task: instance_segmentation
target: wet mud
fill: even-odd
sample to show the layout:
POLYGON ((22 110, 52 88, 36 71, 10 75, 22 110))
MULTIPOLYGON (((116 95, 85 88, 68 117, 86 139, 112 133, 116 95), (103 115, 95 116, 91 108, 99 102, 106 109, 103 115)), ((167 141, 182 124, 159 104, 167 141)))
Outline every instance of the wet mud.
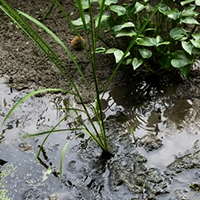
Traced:
MULTIPOLYGON (((66 113, 55 108, 63 106, 67 97, 61 94, 47 95, 43 97, 33 97, 23 104, 16 111, 8 120, 3 130, 3 138, 1 138, 0 152, 1 158, 1 173, 6 172, 12 164, 13 167, 12 174, 5 177, 1 177, 2 184, 9 199, 100 199, 159 199, 199 199, 198 185, 200 178, 200 153, 198 111, 200 102, 198 98, 178 100, 173 97, 173 86, 157 94, 153 99, 146 100, 139 105, 132 101, 128 102, 124 105, 119 101, 128 95, 128 90, 125 96, 118 95, 118 101, 114 95, 118 88, 106 93, 105 100, 109 109, 105 109, 106 127, 110 149, 114 156, 109 159, 102 155, 102 150, 81 131, 67 132, 65 131, 53 134, 50 136, 45 144, 39 160, 35 158, 44 137, 36 137, 23 139, 21 136, 28 133, 33 133, 50 130, 66 113), (59 179, 59 164, 62 149, 66 142, 70 142, 69 143, 63 165, 63 174, 61 179, 59 179), (159 107, 159 114, 157 111, 159 107)), ((1 106, 1 123, 5 114, 14 103, 28 92, 25 90, 18 93, 15 89, 12 94, 8 85, 4 84, 4 80, 2 80, 1 89, 1 102, 5 102, 1 106)), ((65 128, 72 125, 76 119, 75 116, 65 121, 59 128, 65 128)))
MULTIPOLYGON (((63 131, 51 134, 44 146, 40 155, 40 160, 36 159, 39 148, 45 136, 29 138, 23 138, 22 135, 51 130, 66 113, 64 108, 68 100, 78 107, 80 103, 70 95, 56 94, 46 94, 42 96, 33 97, 24 102, 7 121, 2 130, 3 135, 0 139, 0 196, 6 200, 72 200, 76 199, 103 200, 167 200, 200 199, 199 185, 200 181, 200 138, 199 134, 200 126, 199 120, 200 106, 199 96, 200 92, 199 82, 200 78, 199 63, 197 62, 192 71, 190 77, 186 79, 179 77, 179 81, 173 82, 173 77, 163 77, 139 76, 128 69, 119 71, 110 89, 104 96, 104 112, 109 146, 113 157, 106 157, 98 146, 82 131, 63 131), (68 143, 67 151, 63 163, 63 178, 59 179, 59 167, 62 148, 68 143)), ((0 13, 0 41, 1 45, 0 50, 0 124, 2 124, 5 115, 14 104, 27 93, 36 89, 52 87, 70 89, 70 85, 56 69, 52 64, 6 16, 0 13), (11 91, 9 80, 12 76, 13 80, 11 91)), ((56 8, 49 18, 43 22, 52 30, 67 44, 81 65, 86 77, 91 81, 91 88, 93 88, 92 74, 88 60, 82 51, 75 51, 71 45, 74 34, 56 8)), ((93 97, 93 93, 88 91, 84 88, 73 64, 48 36, 47 39, 60 56, 63 63, 63 67, 75 78, 81 92, 89 103, 93 97)), ((43 16, 50 1, 15 1, 12 6, 19 8, 35 17, 43 16)), ((103 57, 99 55, 97 64, 98 76, 100 80, 100 90, 104 87, 114 66, 114 57, 103 57)), ((76 116, 70 112, 70 116, 58 128, 63 129, 76 126, 76 116)), ((63 6, 67 8, 69 13, 73 12, 72 18, 76 19, 78 15, 72 1, 63 1, 63 6)), ((45 33, 41 31, 42 35, 46 37, 45 33)))

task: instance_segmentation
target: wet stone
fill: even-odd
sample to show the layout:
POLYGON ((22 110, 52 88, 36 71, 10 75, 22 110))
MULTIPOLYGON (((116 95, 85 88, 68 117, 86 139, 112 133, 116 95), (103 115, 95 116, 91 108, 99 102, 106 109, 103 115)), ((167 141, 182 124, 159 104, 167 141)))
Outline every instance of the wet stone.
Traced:
POLYGON ((174 195, 172 196, 175 196, 169 199, 170 200, 188 200, 191 198, 188 198, 188 191, 186 190, 178 189, 174 191, 174 195))
POLYGON ((200 184, 196 183, 191 183, 190 187, 195 191, 198 192, 200 192, 200 184))
POLYGON ((23 200, 31 200, 40 199, 44 199, 44 195, 43 195, 42 191, 39 191, 41 190, 30 188, 32 189, 27 190, 24 194, 23 196, 23 200))
POLYGON ((200 140, 196 140, 194 143, 193 149, 196 150, 200 149, 200 140))
POLYGON ((163 181, 163 178, 161 174, 154 169, 149 169, 148 174, 147 180, 154 183, 159 183, 163 181))
POLYGON ((7 161, 0 159, 0 166, 1 166, 7 163, 7 161))
POLYGON ((150 151, 155 150, 161 147, 163 144, 162 140, 157 137, 156 135, 152 134, 148 135, 147 135, 138 140, 138 145, 140 146, 144 146, 144 147, 146 151, 150 151))
POLYGON ((48 197, 49 198, 44 200, 60 200, 60 198, 55 194, 51 194, 53 195, 49 195, 48 197))
POLYGON ((19 84, 15 86, 15 89, 19 91, 21 91, 29 88, 28 87, 28 86, 24 84, 19 84))
POLYGON ((199 179, 200 179, 200 172, 195 172, 195 177, 199 179))
POLYGON ((53 152, 58 151, 60 145, 58 144, 56 144, 47 148, 48 150, 53 152))
POLYGON ((76 168, 76 161, 70 161, 68 165, 69 165, 69 169, 71 170, 75 170, 76 168))
POLYGON ((149 197, 147 197, 147 200, 156 200, 156 196, 152 194, 151 193, 149 197))
POLYGON ((171 164, 167 167, 169 169, 174 172, 179 173, 185 170, 185 169, 200 168, 200 150, 197 151, 193 153, 189 153, 186 155, 178 158, 171 164))
POLYGON ((165 194, 170 192, 168 179, 167 181, 166 178, 165 180, 166 176, 165 174, 161 174, 158 170, 153 168, 149 169, 146 168, 145 164, 147 160, 144 156, 140 155, 138 152, 128 153, 127 153, 123 155, 119 155, 115 157, 110 161, 109 166, 110 176, 109 178, 110 186, 113 190, 114 191, 120 186, 123 184, 127 186, 128 189, 136 194, 141 194, 146 195, 145 199, 156 199, 156 196, 161 194, 165 194))
POLYGON ((27 152, 33 152, 33 146, 27 143, 23 143, 19 144, 20 151, 21 150, 27 152))

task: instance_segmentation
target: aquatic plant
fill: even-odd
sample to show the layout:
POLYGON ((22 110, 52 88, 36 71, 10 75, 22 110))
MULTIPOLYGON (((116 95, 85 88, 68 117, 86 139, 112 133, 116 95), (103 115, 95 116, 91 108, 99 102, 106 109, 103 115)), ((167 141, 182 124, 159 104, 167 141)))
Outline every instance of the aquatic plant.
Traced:
MULTIPOLYGON (((55 66, 72 85, 72 90, 56 89, 49 88, 32 92, 28 94, 21 99, 13 106, 4 119, 3 125, 17 107, 23 103, 27 99, 37 94, 47 92, 61 92, 70 94, 78 98, 83 108, 79 109, 73 107, 69 102, 67 105, 66 110, 72 110, 79 118, 81 114, 84 114, 89 122, 90 127, 81 120, 78 123, 80 128, 84 130, 90 137, 94 141, 108 154, 111 154, 107 140, 105 124, 101 107, 101 101, 99 88, 96 69, 96 52, 99 52, 97 45, 100 27, 104 20, 105 5, 110 1, 103 0, 98 2, 100 6, 98 17, 94 18, 91 3, 93 2, 89 0, 87 4, 84 4, 85 1, 77 0, 76 3, 79 11, 81 24, 87 35, 89 43, 89 49, 86 49, 84 42, 81 38, 77 28, 73 25, 78 21, 72 22, 62 6, 61 5, 58 0, 54 0, 55 3, 61 11, 77 36, 82 46, 85 50, 91 63, 95 88, 96 96, 94 100, 95 104, 86 105, 84 99, 81 95, 76 83, 62 67, 62 64, 57 54, 33 28, 26 20, 33 22, 53 38, 63 49, 68 56, 73 62, 76 68, 83 80, 87 88, 89 89, 88 83, 78 63, 65 44, 48 28, 38 20, 27 14, 19 10, 11 8, 4 0, 0 0, 1 4, 0 9, 14 21, 30 38, 40 49, 55 66), (89 15, 84 15, 84 8, 89 9, 89 15), (96 122, 93 121, 93 116, 95 116, 96 122)), ((129 54, 129 51, 136 42, 138 38, 157 11, 157 6, 140 28, 131 41, 126 50, 120 58, 118 63, 112 74, 104 91, 105 92, 110 84, 120 65, 129 54)), ((65 129, 59 130, 58 126, 65 120, 65 116, 50 130, 45 132, 25 135, 25 137, 32 137, 46 134, 46 136, 41 145, 37 157, 39 158, 41 152, 44 144, 50 135, 55 132, 71 130, 72 129, 65 129)), ((60 175, 62 172, 62 164, 67 147, 67 143, 63 149, 60 164, 60 175)), ((53 2, 52 6, 54 6, 53 2)))
MULTIPOLYGON (((106 1, 101 25, 104 29, 107 35, 112 35, 113 41, 117 43, 117 47, 101 48, 101 53, 109 54, 113 54, 117 63, 119 63, 122 57, 124 58, 122 64, 127 65, 132 65, 133 70, 137 70, 139 68, 148 72, 160 74, 176 69, 180 70, 184 76, 188 76, 190 71, 191 67, 200 54, 200 48, 199 41, 200 35, 198 31, 199 27, 199 13, 196 8, 200 5, 200 0, 187 0, 179 2, 165 0, 161 1, 155 5, 150 4, 148 0, 138 1, 134 1, 131 3, 118 4, 116 0, 106 1), (136 35, 138 37, 127 53, 125 51, 127 46, 133 42, 136 35), (159 10, 149 22, 150 15, 155 11, 155 6, 159 10), (142 27, 148 20, 148 24, 140 31, 142 27)), ((78 26, 82 26, 82 22, 78 19, 73 23, 78 26)), ((83 0, 86 9, 88 9, 88 0, 83 0)), ((92 19, 88 16, 88 23, 92 19)))

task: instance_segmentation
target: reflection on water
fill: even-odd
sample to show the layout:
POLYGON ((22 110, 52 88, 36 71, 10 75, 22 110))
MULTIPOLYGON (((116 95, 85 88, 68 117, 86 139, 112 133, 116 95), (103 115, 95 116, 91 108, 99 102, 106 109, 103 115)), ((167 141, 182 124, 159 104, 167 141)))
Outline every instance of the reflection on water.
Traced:
MULTIPOLYGON (((102 102, 102 108, 106 119, 114 117, 118 121, 128 123, 132 128, 132 132, 136 148, 141 154, 147 158, 146 168, 156 168, 163 172, 165 171, 167 166, 171 164, 176 158, 184 155, 193 148, 195 142, 199 139, 200 119, 200 99, 184 99, 178 100, 172 96, 176 87, 172 86, 159 89, 143 81, 143 82, 136 84, 131 83, 127 85, 116 88, 111 91, 106 93, 102 102), (144 147, 145 142, 154 142, 154 139, 163 144, 158 143, 157 147, 153 149, 144 147)), ((69 190, 65 193, 66 187, 61 187, 58 179, 55 186, 55 178, 51 175, 45 183, 41 181, 43 166, 39 165, 35 159, 38 148, 33 148, 32 153, 32 157, 30 152, 22 152, 21 144, 26 142, 34 147, 41 144, 44 137, 23 140, 20 136, 26 133, 33 133, 50 130, 61 118, 67 114, 69 116, 60 128, 64 128, 72 126, 75 119, 73 112, 67 111, 63 108, 67 107, 69 102, 74 103, 72 97, 58 94, 54 96, 47 95, 39 98, 33 97, 25 102, 8 120, 3 129, 4 137, 0 144, 0 159, 15 163, 19 171, 16 177, 9 180, 11 185, 12 195, 18 195, 17 198, 21 199, 20 192, 24 191, 31 186, 41 187, 41 190, 49 193, 59 191, 63 194, 70 194, 71 190, 70 181, 65 184, 69 190), (23 181, 20 176, 24 176, 23 181), (28 184, 23 184, 26 180, 28 184), (22 187, 18 187, 21 183, 22 187)), ((48 140, 45 147, 48 154, 43 153, 45 163, 52 167, 59 166, 61 152, 64 144, 76 135, 76 132, 61 132, 58 134, 53 134, 48 140)), ((10 88, 2 83, 0 86, 0 98, 1 102, 0 107, 0 123, 2 123, 5 116, 14 103, 27 93, 26 91, 18 92, 14 91, 10 94, 10 88)), ((69 146, 70 152, 66 158, 66 162, 70 163, 71 168, 77 168, 79 175, 83 177, 83 184, 85 180, 92 183, 87 171, 86 177, 83 176, 85 168, 90 170, 88 163, 80 159, 76 151, 72 153, 73 146, 79 145, 79 141, 73 141, 69 146)), ((189 175, 197 172, 188 171, 188 173, 183 174, 172 184, 178 188, 180 184, 188 184, 197 179, 188 179, 189 175)), ((78 184, 80 184, 75 173, 67 171, 68 167, 64 169, 67 174, 66 176, 78 184)), ((122 195, 125 189, 121 186, 118 194, 122 195)), ((110 178, 105 174, 109 171, 107 169, 103 175, 106 179, 110 178)), ((84 121, 86 116, 81 116, 84 121)), ((168 195, 165 199, 169 199, 168 195)), ((164 200, 164 196, 160 199, 164 200)))
POLYGON ((134 137, 139 140, 145 136, 153 134, 163 141, 163 146, 151 152, 147 152, 144 148, 138 147, 138 150, 148 159, 147 163, 147 167, 153 167, 161 169, 163 171, 170 163, 174 161, 177 155, 185 153, 188 149, 191 149, 197 139, 199 139, 200 121, 200 99, 182 99, 180 100, 173 97, 174 90, 176 89, 173 85, 159 91, 156 87, 152 87, 148 94, 142 89, 148 86, 144 82, 141 87, 141 91, 138 89, 133 92, 129 85, 122 86, 114 89, 105 96, 110 99, 108 105, 112 104, 111 109, 107 111, 106 115, 116 115, 119 109, 124 120, 129 122, 130 126, 134 129, 134 137), (140 99, 140 101, 135 101, 135 97, 137 95, 136 99, 140 99), (142 98, 141 95, 145 95, 142 98))
MULTIPOLYGON (((111 111, 108 111, 109 115, 116 115, 119 110, 124 117, 122 118, 135 130, 129 133, 134 135, 134 139, 138 150, 147 160, 146 166, 148 169, 153 168, 159 169, 163 174, 168 166, 177 159, 193 151, 194 146, 200 138, 199 134, 200 126, 200 99, 195 98, 191 99, 177 99, 173 96, 175 88, 173 85, 160 90, 152 87, 148 94, 143 92, 143 88, 148 85, 144 83, 140 90, 139 88, 133 92, 128 85, 112 90, 109 94, 107 94, 110 100, 107 104, 112 104, 111 111), (147 151, 144 146, 137 145, 146 140, 146 142, 151 142, 153 141, 148 139, 151 138, 155 138, 154 142, 160 139, 163 145, 153 150, 147 151), (113 113, 115 109, 116 113, 113 113)), ((199 177, 195 177, 200 171, 199 169, 188 169, 188 170, 175 177, 170 188, 170 193, 165 195, 158 196, 158 200, 181 199, 187 199, 188 196, 191 199, 200 199, 199 193, 192 191, 190 187, 191 183, 195 182, 199 183, 199 177)))

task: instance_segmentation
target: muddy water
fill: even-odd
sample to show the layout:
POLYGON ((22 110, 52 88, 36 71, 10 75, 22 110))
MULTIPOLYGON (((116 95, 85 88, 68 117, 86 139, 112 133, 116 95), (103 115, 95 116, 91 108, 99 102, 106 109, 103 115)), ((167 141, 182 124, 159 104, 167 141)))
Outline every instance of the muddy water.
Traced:
MULTIPOLYGON (((102 150, 98 147, 83 134, 77 137, 83 131, 65 131, 53 134, 48 138, 40 157, 40 163, 36 158, 38 147, 42 142, 45 136, 24 139, 20 136, 29 133, 35 133, 49 130, 61 120, 66 114, 70 115, 59 128, 75 127, 75 116, 71 113, 66 113, 63 109, 57 110, 65 105, 65 101, 73 102, 73 98, 59 94, 47 95, 40 97, 33 97, 28 100, 16 110, 3 127, 3 137, 0 144, 1 173, 0 178, 0 195, 4 189, 7 199, 17 200, 30 199, 99 199, 105 200, 114 199, 156 199, 160 200, 177 199, 200 199, 200 193, 190 186, 194 184, 200 184, 200 138, 199 134, 200 124, 199 119, 200 99, 187 99, 177 100, 173 95, 176 86, 169 86, 164 90, 152 87, 147 91, 148 86, 145 82, 140 85, 140 90, 134 92, 129 90, 129 85, 119 87, 105 94, 105 116, 107 120, 107 132, 111 150, 115 156, 108 160, 102 155, 102 150), (63 174, 62 179, 57 178, 62 147, 69 142, 65 159, 63 165, 63 174), (8 175, 3 176, 4 172, 8 175)), ((1 79, 0 89, 0 123, 2 123, 5 115, 15 102, 29 91, 12 92, 4 79, 1 79)))

